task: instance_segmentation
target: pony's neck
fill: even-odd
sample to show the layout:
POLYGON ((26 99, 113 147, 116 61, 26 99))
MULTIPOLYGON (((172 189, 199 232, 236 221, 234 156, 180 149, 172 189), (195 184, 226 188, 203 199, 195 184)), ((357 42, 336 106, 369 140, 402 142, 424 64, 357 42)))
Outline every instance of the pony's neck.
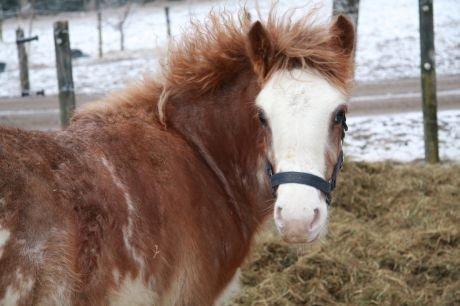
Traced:
POLYGON ((195 98, 192 93, 176 98, 172 98, 167 105, 166 114, 168 128, 175 128, 192 145, 220 182, 228 196, 234 204, 236 213, 249 215, 255 224, 246 224, 251 228, 259 224, 268 212, 260 208, 260 202, 266 202, 267 187, 257 177, 261 156, 258 144, 261 140, 258 132, 259 126, 254 117, 256 113, 254 109, 254 100, 261 88, 253 71, 243 71, 236 77, 228 82, 215 92, 195 98))

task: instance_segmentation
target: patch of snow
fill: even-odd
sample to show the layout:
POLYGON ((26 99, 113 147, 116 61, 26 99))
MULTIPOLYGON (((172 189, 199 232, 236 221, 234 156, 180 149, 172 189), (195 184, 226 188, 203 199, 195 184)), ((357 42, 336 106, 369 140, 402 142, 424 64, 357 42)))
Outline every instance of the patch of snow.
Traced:
MULTIPOLYGON (((64 13, 51 16, 38 16, 34 21, 31 35, 39 35, 39 40, 28 44, 30 70, 29 74, 32 92, 44 88, 47 94, 53 94, 57 92, 53 35, 53 23, 58 20, 69 20, 71 47, 80 49, 90 57, 73 60, 74 81, 77 92, 90 93, 104 93, 124 87, 127 83, 139 80, 146 74, 151 74, 158 70, 158 61, 168 43, 163 5, 154 4, 134 7, 126 22, 125 31, 125 52, 119 52, 119 34, 112 25, 119 19, 123 9, 110 9, 103 11, 103 41, 104 59, 97 58, 96 12, 78 13, 64 13)), ((413 77, 419 75, 418 0, 361 0, 358 31, 357 66, 356 76, 358 80, 373 81, 385 78, 413 77)), ((437 73, 442 74, 460 74, 460 0, 436 0, 434 6, 435 36, 437 73)), ((15 30, 19 25, 25 30, 28 37, 29 19, 9 19, 4 22, 3 29, 5 42, 0 43, 0 60, 7 63, 6 71, 0 74, 0 96, 19 96, 19 77, 15 36, 15 30)), ((191 17, 202 20, 211 9, 217 10, 224 7, 231 11, 237 11, 245 1, 228 1, 220 1, 171 3, 170 13, 173 37, 178 37, 189 21, 191 17)), ((320 6, 320 18, 330 18, 332 4, 331 0, 322 1, 315 0, 306 5, 304 0, 280 0, 278 6, 280 11, 284 12, 291 8, 300 8, 298 14, 312 6, 320 6)), ((260 11, 264 14, 269 10, 272 0, 259 0, 260 11)), ((255 17, 255 0, 247 3, 248 8, 255 17)))
MULTIPOLYGON (((349 130, 345 139, 344 151, 347 156, 354 160, 372 161, 393 160, 406 162, 424 158, 424 149, 422 112, 413 112, 411 113, 391 114, 367 116, 351 117, 347 120, 349 130)), ((439 152, 441 160, 451 160, 460 161, 460 110, 438 111, 439 152)))
MULTIPOLYGON (((381 79, 412 77, 419 75, 420 55, 419 28, 418 0, 369 0, 360 2, 360 12, 358 28, 357 68, 356 75, 358 80, 371 81, 381 79)), ((439 74, 458 74, 460 70, 460 14, 460 0, 436 0, 434 4, 434 15, 436 62, 436 69, 439 74)))

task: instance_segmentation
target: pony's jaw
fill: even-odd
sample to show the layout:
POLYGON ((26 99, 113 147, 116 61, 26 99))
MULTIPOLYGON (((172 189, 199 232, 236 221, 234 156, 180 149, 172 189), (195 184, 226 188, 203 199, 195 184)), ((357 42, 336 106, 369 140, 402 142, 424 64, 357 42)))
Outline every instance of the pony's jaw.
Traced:
MULTIPOLYGON (((275 173, 290 171, 307 172, 325 178, 328 171, 326 164, 326 155, 328 150, 333 150, 334 146, 328 143, 331 124, 331 116, 335 109, 346 100, 345 95, 337 88, 332 85, 317 73, 304 69, 295 69, 290 71, 279 71, 275 73, 262 89, 256 100, 257 105, 264 110, 272 135, 271 155, 275 173)), ((310 242, 315 240, 326 232, 328 215, 328 211, 325 196, 318 190, 313 187, 291 183, 278 186, 274 210, 275 222, 280 233, 286 241, 299 243, 310 242)))

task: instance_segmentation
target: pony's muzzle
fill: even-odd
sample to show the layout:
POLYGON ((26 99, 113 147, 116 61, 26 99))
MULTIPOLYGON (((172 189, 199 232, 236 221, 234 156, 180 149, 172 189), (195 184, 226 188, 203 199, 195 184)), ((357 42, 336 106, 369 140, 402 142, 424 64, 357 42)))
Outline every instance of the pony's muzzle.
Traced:
POLYGON ((327 205, 325 201, 325 197, 317 190, 306 186, 280 186, 274 212, 275 223, 282 238, 287 242, 294 243, 305 243, 314 241, 326 230, 327 216, 327 205))

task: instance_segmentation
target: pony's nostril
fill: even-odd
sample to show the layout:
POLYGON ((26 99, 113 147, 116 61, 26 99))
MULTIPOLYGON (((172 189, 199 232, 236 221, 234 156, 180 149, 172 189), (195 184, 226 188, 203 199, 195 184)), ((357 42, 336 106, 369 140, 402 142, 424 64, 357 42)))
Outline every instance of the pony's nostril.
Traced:
POLYGON ((276 211, 275 213, 277 218, 280 219, 281 219, 281 215, 282 207, 278 207, 280 206, 276 207, 276 211))
POLYGON ((275 222, 278 228, 278 229, 282 231, 284 229, 284 225, 282 219, 281 213, 282 209, 282 207, 277 206, 275 209, 275 214, 274 212, 275 218, 275 222))
POLYGON ((315 228, 320 219, 320 210, 317 208, 315 208, 314 211, 314 216, 312 221, 310 225, 310 228, 311 230, 315 228))

